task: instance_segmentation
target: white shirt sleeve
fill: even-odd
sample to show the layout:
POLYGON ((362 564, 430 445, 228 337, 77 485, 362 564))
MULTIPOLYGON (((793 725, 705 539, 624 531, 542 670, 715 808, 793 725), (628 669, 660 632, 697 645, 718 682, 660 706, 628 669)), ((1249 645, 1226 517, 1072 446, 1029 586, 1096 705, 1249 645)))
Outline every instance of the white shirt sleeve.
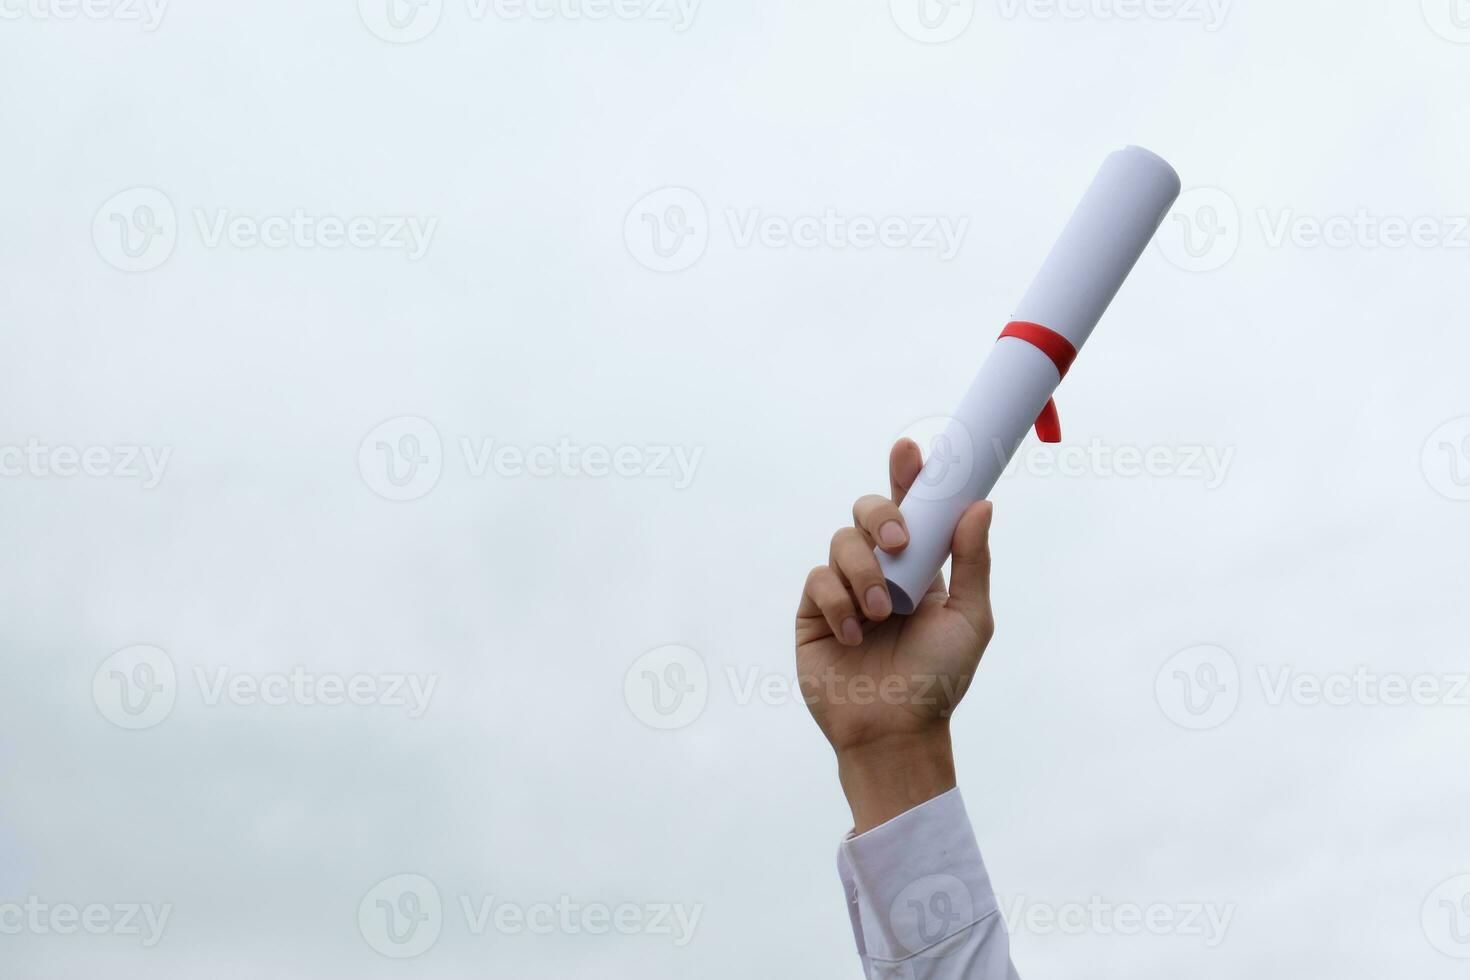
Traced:
POLYGON ((848 837, 839 848, 838 864, 859 954, 870 980, 1019 980, 1010 959, 1008 937, 959 790, 953 789, 861 835, 848 837))

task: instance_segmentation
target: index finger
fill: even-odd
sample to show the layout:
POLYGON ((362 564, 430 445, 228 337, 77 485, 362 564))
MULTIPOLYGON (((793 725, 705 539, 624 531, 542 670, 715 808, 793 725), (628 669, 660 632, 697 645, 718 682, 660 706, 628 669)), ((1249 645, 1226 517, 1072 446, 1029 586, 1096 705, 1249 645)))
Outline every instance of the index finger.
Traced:
POLYGON ((922 469, 922 453, 919 446, 912 439, 904 438, 896 442, 890 451, 889 469, 891 497, 896 504, 900 504, 918 477, 922 469))

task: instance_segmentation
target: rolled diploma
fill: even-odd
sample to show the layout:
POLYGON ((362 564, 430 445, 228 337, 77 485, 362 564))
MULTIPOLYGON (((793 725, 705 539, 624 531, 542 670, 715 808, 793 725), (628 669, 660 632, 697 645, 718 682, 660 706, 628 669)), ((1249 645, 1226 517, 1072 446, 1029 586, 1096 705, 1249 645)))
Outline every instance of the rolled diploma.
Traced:
MULTIPOLYGON (((901 506, 909 530, 910 544, 896 557, 877 550, 896 613, 909 614, 914 610, 949 555, 954 530, 967 507, 989 494, 1062 379, 1048 355, 1023 339, 1000 338, 932 451, 919 477, 901 506)), ((1110 154, 1011 319, 1036 323, 1060 334, 1080 351, 1180 193, 1180 178, 1166 161, 1143 148, 1132 146, 1110 154)))

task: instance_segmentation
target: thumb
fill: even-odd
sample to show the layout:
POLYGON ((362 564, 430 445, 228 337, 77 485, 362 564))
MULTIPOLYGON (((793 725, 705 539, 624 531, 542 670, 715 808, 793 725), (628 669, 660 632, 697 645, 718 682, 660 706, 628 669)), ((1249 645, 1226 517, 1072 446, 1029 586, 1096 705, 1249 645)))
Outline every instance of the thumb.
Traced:
POLYGON ((962 516, 956 528, 952 543, 952 572, 949 598, 945 607, 959 611, 982 636, 991 628, 990 582, 991 560, 989 545, 989 533, 994 509, 990 501, 980 501, 970 506, 962 516))

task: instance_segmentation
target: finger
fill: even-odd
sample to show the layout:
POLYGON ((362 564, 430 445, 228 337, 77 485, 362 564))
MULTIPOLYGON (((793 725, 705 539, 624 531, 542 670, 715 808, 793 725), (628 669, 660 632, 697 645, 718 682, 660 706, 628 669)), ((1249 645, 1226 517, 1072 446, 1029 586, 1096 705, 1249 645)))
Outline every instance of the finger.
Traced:
POLYGON ((906 523, 897 504, 891 500, 877 495, 869 495, 859 499, 853 506, 854 524, 868 536, 870 543, 891 554, 901 551, 908 544, 908 535, 906 523))
POLYGON ((891 496, 895 504, 901 504, 907 493, 919 476, 923 464, 921 448, 912 440, 905 438, 895 443, 891 450, 889 464, 891 496))
POLYGON ((962 613, 977 633, 988 639, 993 626, 989 592, 991 563, 989 535, 993 514, 992 504, 988 501, 980 501, 970 506, 961 517, 952 541, 953 558, 949 597, 946 606, 962 613))
POLYGON ((852 598, 840 576, 833 568, 824 565, 814 568, 808 576, 805 587, 801 615, 821 615, 831 629, 832 635, 845 645, 854 646, 861 644, 863 635, 852 598))
POLYGON ((886 619, 892 614, 892 604, 885 579, 875 556, 872 545, 861 531, 855 528, 843 528, 833 537, 829 564, 841 574, 867 617, 876 623, 886 619))

